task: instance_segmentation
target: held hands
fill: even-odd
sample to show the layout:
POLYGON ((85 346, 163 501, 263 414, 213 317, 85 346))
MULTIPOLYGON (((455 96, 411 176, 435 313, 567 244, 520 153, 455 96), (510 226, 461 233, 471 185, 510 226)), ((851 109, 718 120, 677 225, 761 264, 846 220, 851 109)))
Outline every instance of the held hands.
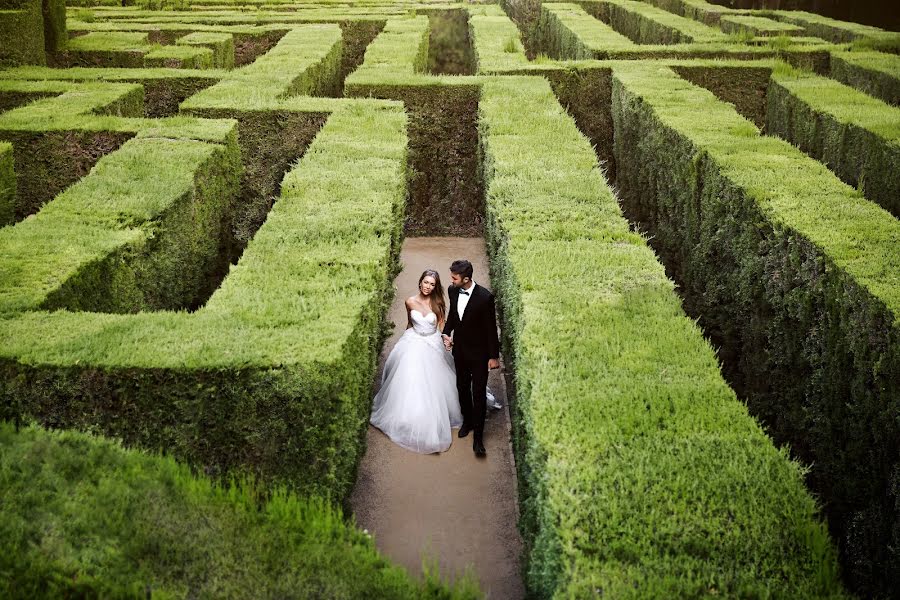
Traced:
POLYGON ((500 367, 500 363, 498 359, 491 358, 488 362, 488 366, 489 370, 499 369, 500 367))
POLYGON ((442 336, 445 348, 449 351, 452 347, 453 343, 452 342, 452 338, 449 336, 444 334, 442 336))

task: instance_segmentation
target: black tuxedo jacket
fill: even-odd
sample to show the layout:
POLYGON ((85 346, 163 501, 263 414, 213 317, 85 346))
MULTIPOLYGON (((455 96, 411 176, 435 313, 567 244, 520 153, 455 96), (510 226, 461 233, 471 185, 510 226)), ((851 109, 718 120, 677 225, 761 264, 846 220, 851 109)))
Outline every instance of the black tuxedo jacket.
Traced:
POLYGON ((499 357, 499 344, 496 321, 494 296, 488 289, 476 284, 470 290, 471 295, 461 321, 457 309, 460 288, 451 286, 448 290, 449 296, 449 312, 443 332, 446 336, 454 332, 453 354, 455 358, 468 361, 486 360, 499 357))

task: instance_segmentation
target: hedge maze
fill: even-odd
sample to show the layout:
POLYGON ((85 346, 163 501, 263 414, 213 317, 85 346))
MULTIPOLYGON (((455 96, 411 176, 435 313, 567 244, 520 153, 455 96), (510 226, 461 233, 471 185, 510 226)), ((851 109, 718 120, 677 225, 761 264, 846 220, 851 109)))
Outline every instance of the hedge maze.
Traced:
POLYGON ((892 597, 900 579, 900 34, 800 11, 738 10, 700 0, 453 3, 443 1, 315 0, 5 0, 0 9, 0 399, 0 595, 14 597, 74 594, 239 597, 250 587, 270 597, 473 597, 479 593, 467 583, 418 582, 385 562, 342 513, 362 454, 376 368, 404 235, 483 235, 488 246, 510 382, 525 584, 532 597, 892 597))

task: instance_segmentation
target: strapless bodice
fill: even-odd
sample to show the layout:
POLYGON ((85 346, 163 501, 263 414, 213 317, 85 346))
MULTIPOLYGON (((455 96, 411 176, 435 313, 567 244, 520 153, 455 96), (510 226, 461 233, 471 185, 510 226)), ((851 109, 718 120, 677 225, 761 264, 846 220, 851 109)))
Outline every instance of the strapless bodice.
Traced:
POLYGON ((413 309, 410 313, 413 328, 418 335, 425 336, 429 336, 435 334, 437 330, 437 319, 435 313, 431 312, 424 316, 418 309, 413 309))

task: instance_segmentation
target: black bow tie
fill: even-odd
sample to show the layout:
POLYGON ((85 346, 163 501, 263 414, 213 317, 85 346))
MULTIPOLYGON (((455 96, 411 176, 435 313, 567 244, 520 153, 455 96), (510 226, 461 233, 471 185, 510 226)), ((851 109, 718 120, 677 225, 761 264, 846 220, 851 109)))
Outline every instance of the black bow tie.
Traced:
POLYGON ((470 292, 463 289, 460 289, 459 293, 462 294, 466 295, 470 295, 470 292))

